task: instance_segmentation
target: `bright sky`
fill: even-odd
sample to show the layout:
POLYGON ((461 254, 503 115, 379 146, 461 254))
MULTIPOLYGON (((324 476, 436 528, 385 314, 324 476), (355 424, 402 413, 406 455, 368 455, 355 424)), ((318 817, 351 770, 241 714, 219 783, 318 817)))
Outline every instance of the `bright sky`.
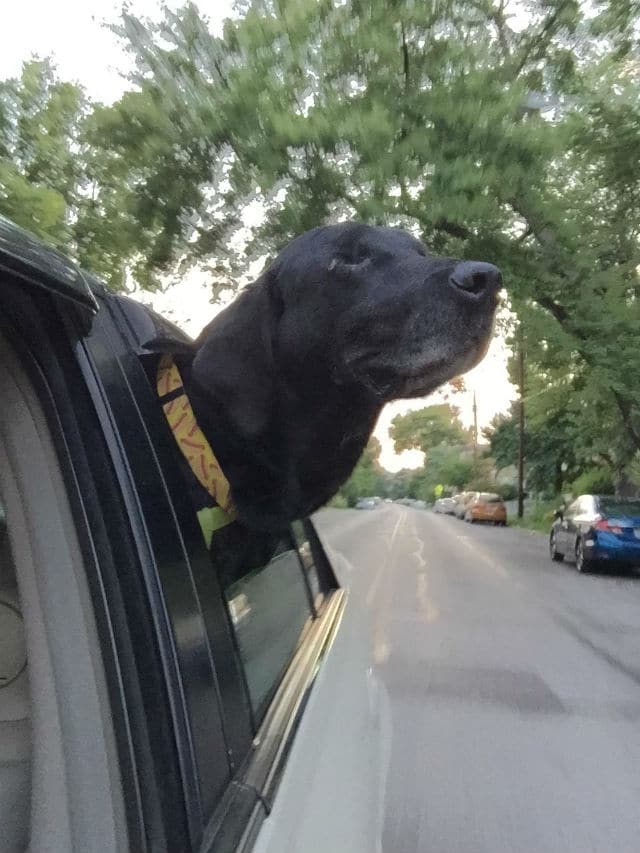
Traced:
MULTIPOLYGON (((80 82, 93 99, 110 102, 118 98, 126 88, 121 73, 126 72, 129 62, 117 39, 102 23, 115 21, 122 4, 108 0, 21 0, 3 8, 0 36, 0 79, 19 74, 21 63, 32 55, 52 56, 62 77, 80 82)), ((496 412, 506 410, 515 393, 507 378, 506 363, 508 353, 502 340, 496 337, 485 360, 465 377, 467 391, 452 398, 451 402, 460 408, 464 425, 471 425, 473 392, 477 399, 479 427, 487 425, 496 412)), ((142 299, 195 335, 218 311, 210 302, 210 292, 206 279, 194 272, 179 285, 153 297, 145 294, 142 299)), ((421 465, 423 455, 415 450, 396 455, 387 432, 394 415, 440 401, 440 396, 426 399, 394 402, 383 411, 375 432, 382 444, 381 462, 389 471, 421 465)), ((225 17, 231 14, 234 0, 199 0, 199 8, 209 18, 212 29, 217 31, 225 17)), ((160 5, 159 0, 130 0, 129 7, 135 14, 157 18, 160 5)), ((168 6, 176 9, 181 3, 169 0, 168 6)))

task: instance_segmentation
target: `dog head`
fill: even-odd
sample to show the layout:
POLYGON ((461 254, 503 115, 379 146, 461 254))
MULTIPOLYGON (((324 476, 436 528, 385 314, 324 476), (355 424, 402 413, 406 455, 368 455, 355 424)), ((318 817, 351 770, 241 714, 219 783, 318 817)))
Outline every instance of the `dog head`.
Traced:
POLYGON ((199 339, 193 371, 203 387, 223 393, 239 424, 253 432, 259 431, 267 416, 276 378, 297 386, 330 382, 368 393, 382 404, 394 399, 425 396, 449 379, 470 369, 482 359, 488 347, 502 278, 498 269, 489 263, 431 256, 419 241, 403 230, 348 223, 316 228, 293 240, 259 279, 245 291, 205 329, 199 339))
POLYGON ((431 257, 420 242, 402 230, 348 223, 314 229, 292 241, 261 276, 207 326, 199 337, 190 375, 199 401, 197 420, 207 422, 236 500, 247 518, 291 519, 314 510, 333 494, 350 473, 366 443, 382 406, 389 400, 426 395, 451 378, 471 368, 483 357, 489 343, 501 280, 500 271, 488 263, 431 257))
POLYGON ((420 242, 403 230, 362 225, 345 224, 315 229, 297 238, 283 251, 270 270, 280 304, 277 341, 285 369, 306 364, 313 371, 313 364, 330 365, 334 382, 365 387, 383 403, 393 399, 424 396, 449 379, 472 368, 484 355, 489 343, 501 280, 499 269, 487 263, 430 256, 420 242))

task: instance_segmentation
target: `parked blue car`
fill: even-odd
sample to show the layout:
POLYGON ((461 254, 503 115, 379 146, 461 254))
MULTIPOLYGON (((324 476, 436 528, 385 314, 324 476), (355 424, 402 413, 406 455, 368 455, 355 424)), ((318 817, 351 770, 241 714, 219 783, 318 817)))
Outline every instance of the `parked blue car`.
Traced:
POLYGON ((551 559, 555 561, 567 559, 574 561, 579 572, 593 571, 610 566, 625 566, 640 567, 640 500, 626 500, 613 497, 596 495, 582 495, 567 507, 557 511, 550 535, 549 546, 551 559))

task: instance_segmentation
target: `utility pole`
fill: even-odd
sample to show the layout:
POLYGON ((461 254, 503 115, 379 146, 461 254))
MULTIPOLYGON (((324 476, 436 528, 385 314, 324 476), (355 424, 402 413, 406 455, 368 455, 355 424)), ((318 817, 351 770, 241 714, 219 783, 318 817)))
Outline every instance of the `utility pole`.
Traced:
POLYGON ((518 346, 518 374, 519 396, 518 455, 518 518, 522 518, 524 511, 524 471, 525 439, 524 382, 524 338, 521 323, 519 327, 518 346))
POLYGON ((478 439, 477 414, 477 409, 476 392, 474 389, 473 396, 473 448, 474 468, 477 461, 478 439))

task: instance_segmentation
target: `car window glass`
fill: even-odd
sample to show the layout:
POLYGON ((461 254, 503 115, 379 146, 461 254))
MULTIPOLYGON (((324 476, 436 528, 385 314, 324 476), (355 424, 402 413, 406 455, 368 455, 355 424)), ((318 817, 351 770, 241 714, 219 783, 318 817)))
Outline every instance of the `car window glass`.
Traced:
POLYGON ((640 517, 640 501, 621 501, 613 499, 600 498, 600 507, 602 511, 606 516, 635 517, 640 517))
POLYGON ((565 515, 570 517, 576 515, 579 511, 579 500, 576 500, 570 504, 567 509, 565 515))
POLYGON ((312 548, 310 543, 302 521, 297 521, 292 523, 292 531, 300 559, 306 573, 307 580, 313 601, 317 604, 322 596, 321 586, 317 568, 315 562, 312 548))
POLYGON ((297 549, 289 536, 264 533, 250 533, 234 523, 212 542, 212 558, 221 577, 255 718, 260 721, 268 704, 301 640, 305 625, 312 615, 309 590, 302 571, 297 549))
POLYGON ((583 496, 577 500, 578 505, 577 514, 584 515, 588 515, 592 513, 591 498, 588 496, 583 496))

